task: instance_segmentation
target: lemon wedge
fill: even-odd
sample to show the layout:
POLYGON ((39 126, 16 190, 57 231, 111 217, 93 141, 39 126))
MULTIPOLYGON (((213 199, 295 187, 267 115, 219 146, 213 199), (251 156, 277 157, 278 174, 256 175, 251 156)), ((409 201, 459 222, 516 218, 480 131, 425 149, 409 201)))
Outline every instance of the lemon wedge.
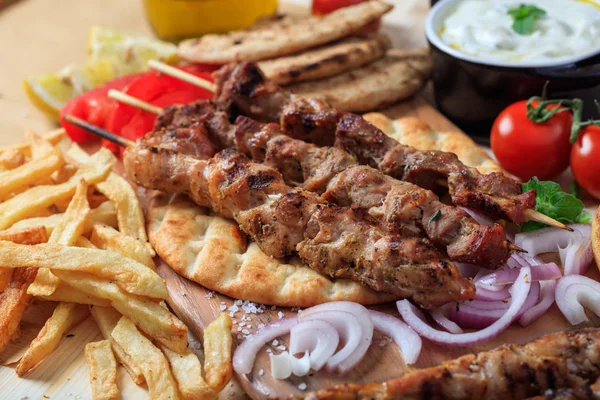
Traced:
POLYGON ((117 72, 118 76, 142 71, 146 69, 148 61, 154 59, 170 63, 176 62, 176 52, 177 48, 174 44, 147 37, 128 35, 114 30, 99 26, 94 26, 90 28, 88 39, 88 56, 90 60, 116 59, 117 72))
POLYGON ((93 25, 89 32, 88 39, 88 60, 82 65, 76 66, 72 65, 64 68, 59 73, 49 73, 26 78, 23 83, 25 92, 32 103, 51 119, 58 121, 60 110, 71 98, 83 93, 121 76, 141 72, 147 70, 147 62, 152 59, 173 63, 177 60, 175 45, 155 39, 129 35, 109 29, 93 25))

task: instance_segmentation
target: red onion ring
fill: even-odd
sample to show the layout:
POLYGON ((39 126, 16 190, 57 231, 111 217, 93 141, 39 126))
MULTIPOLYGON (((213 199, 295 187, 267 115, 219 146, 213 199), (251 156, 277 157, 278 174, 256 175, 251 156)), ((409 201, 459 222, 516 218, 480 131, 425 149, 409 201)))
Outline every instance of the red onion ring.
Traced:
POLYGON ((482 287, 476 287, 475 300, 486 301, 490 302, 491 301, 501 301, 510 298, 509 288, 507 287, 502 288, 502 290, 495 291, 491 291, 482 287))
POLYGON ((313 370, 318 371, 322 368, 335 352, 339 343, 339 334, 335 327, 329 322, 322 320, 307 320, 299 323, 291 328, 290 337, 290 353, 295 354, 309 352, 310 365, 313 370))
POLYGON ((416 307, 407 300, 402 300, 397 302, 397 307, 405 322, 413 329, 422 336, 436 343, 458 346, 465 346, 480 343, 491 339, 497 336, 509 326, 522 309, 528 297, 532 283, 530 278, 531 276, 531 271, 529 267, 525 267, 520 270, 519 276, 513 285, 512 300, 510 306, 503 316, 486 328, 479 331, 459 334, 455 334, 435 329, 430 326, 422 319, 422 315, 416 307))
POLYGON ((540 281, 540 301, 535 305, 523 312, 523 313, 517 322, 524 327, 528 326, 536 320, 548 310, 554 302, 555 296, 556 280, 547 280, 545 281, 540 281))
POLYGON ((587 307, 600 317, 600 283, 592 279, 579 275, 567 275, 560 279, 556 285, 555 298, 558 307, 569 322, 573 325, 588 321, 583 305, 587 307))
POLYGON ((528 232, 518 233, 515 237, 515 244, 528 252, 528 254, 533 256, 538 254, 557 251, 557 246, 564 247, 568 245, 570 240, 572 241, 579 240, 591 237, 591 225, 585 224, 572 224, 568 226, 575 230, 571 232, 557 228, 550 227, 528 232))
MULTIPOLYGON (((506 285, 511 284, 518 278, 519 270, 506 267, 495 271, 487 275, 480 277, 476 284, 484 287, 491 286, 506 285)), ((531 266, 531 280, 536 281, 556 279, 560 278, 562 275, 560 268, 554 263, 548 263, 546 264, 531 266)))
POLYGON ((454 334, 458 334, 464 332, 460 326, 454 322, 447 318, 448 310, 448 304, 431 311, 430 314, 436 323, 447 331, 454 334))
POLYGON ((296 317, 290 317, 272 322, 248 336, 236 349, 232 361, 233 367, 236 372, 240 374, 249 374, 252 370, 253 365, 258 351, 268 342, 280 336, 288 334, 290 329, 299 322, 296 317))
POLYGON ((593 252, 591 239, 585 239, 574 241, 569 241, 569 244, 565 247, 559 246, 558 250, 564 271, 564 275, 583 275, 593 260, 593 252))
POLYGON ((416 362, 421 351, 422 345, 422 341, 419 335, 407 325, 403 322, 396 318, 384 313, 372 310, 369 311, 374 326, 377 330, 392 338, 400 349, 404 360, 406 364, 412 364, 416 362))

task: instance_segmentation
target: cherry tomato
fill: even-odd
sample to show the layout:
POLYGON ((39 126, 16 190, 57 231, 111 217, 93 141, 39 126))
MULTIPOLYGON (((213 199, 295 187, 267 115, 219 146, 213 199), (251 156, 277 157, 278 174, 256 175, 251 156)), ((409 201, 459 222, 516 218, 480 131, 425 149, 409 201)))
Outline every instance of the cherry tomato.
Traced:
POLYGON ((570 158, 571 168, 575 178, 579 185, 595 198, 600 199, 600 128, 596 126, 593 125, 583 128, 579 134, 577 142, 572 146, 570 158))
POLYGON ((60 113, 60 120, 67 133, 74 142, 81 143, 96 140, 96 136, 68 123, 64 120, 64 116, 68 114, 78 117, 93 124, 104 128, 109 117, 116 102, 108 97, 108 91, 111 89, 121 90, 141 75, 135 74, 113 80, 99 87, 74 98, 67 103, 62 109, 60 113))
POLYGON ((312 10, 313 14, 318 15, 327 14, 332 12, 338 9, 363 2, 368 0, 313 0, 312 10))
MULTIPOLYGON (((499 114, 493 125, 491 133, 491 147, 501 166, 524 181, 536 176, 541 180, 548 180, 565 170, 569 164, 569 158, 571 146, 569 139, 573 120, 571 112, 565 111, 554 114, 548 122, 542 123, 533 122, 527 117, 526 108, 527 101, 523 100, 510 105, 499 114)), ((550 105, 545 109, 553 109, 557 105, 550 105)))

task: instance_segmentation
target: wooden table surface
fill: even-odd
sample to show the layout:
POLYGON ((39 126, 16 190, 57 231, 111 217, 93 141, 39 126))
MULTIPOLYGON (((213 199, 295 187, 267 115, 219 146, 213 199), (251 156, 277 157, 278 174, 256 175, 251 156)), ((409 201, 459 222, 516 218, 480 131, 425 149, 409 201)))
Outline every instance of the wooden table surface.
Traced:
MULTIPOLYGON (((141 0, 21 0, 0 8, 0 52, 2 59, 0 66, 0 146, 23 140, 23 131, 28 128, 41 133, 56 127, 29 103, 22 89, 22 81, 24 77, 58 70, 71 63, 81 63, 85 60, 87 31, 91 25, 102 25, 135 34, 151 35, 151 31, 144 18, 141 0)), ((88 380, 88 372, 83 356, 83 348, 87 342, 102 338, 93 321, 90 317, 75 329, 73 338, 65 339, 52 356, 23 379, 17 378, 14 369, 0 365, 0 399, 87 399, 91 397, 88 380)), ((396 6, 395 10, 385 17, 386 29, 392 36, 397 47, 413 48, 425 45, 423 25, 429 2, 422 0, 390 0, 396 6)), ((27 343, 34 337, 46 318, 49 310, 40 310, 30 314, 23 328, 22 343, 27 343)), ((120 370, 119 378, 123 399, 147 399, 147 391, 134 385, 127 375, 120 370)), ((279 8, 283 11, 309 5, 311 0, 293 0, 283 2, 279 8)), ((220 397, 231 399, 245 397, 234 384, 220 397)), ((16 356, 9 351, 0 358, 0 364, 7 364, 16 356)))

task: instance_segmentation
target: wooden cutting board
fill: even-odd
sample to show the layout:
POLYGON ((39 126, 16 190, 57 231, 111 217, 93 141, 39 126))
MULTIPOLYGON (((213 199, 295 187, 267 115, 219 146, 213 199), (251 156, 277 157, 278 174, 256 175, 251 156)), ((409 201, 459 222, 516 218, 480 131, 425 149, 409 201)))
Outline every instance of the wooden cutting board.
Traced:
MULTIPOLYGON (((347 377, 327 373, 323 370, 305 377, 292 377, 286 380, 276 380, 271 378, 268 349, 275 353, 281 352, 280 346, 288 347, 288 337, 279 338, 277 345, 270 344, 261 350, 251 374, 247 376, 235 376, 244 390, 252 399, 262 399, 269 396, 282 397, 293 395, 301 395, 307 391, 322 389, 336 384, 380 382, 400 376, 407 370, 397 346, 376 332, 370 348, 364 360, 347 377), (307 389, 301 390, 297 387, 304 383, 307 389)), ((158 268, 159 273, 166 279, 171 298, 169 304, 181 319, 185 322, 196 337, 202 337, 202 329, 222 312, 235 304, 233 299, 208 290, 199 285, 180 276, 165 263, 161 261, 158 268)), ((542 318, 527 328, 513 326, 495 339, 483 344, 467 347, 458 347, 440 346, 425 340, 421 355, 417 363, 411 367, 420 368, 432 366, 467 353, 489 350, 505 343, 524 343, 541 335, 572 328, 554 305, 542 318)), ((412 116, 424 119, 435 129, 442 131, 457 130, 454 125, 419 97, 384 111, 389 117, 412 116)), ((246 315, 239 305, 239 311, 233 314, 234 324, 234 342, 237 347, 241 340, 237 336, 245 332, 253 332, 259 324, 265 324, 282 317, 296 314, 298 310, 266 307, 262 313, 246 315), (249 318, 250 322, 241 320, 249 318)), ((395 316, 399 316, 394 303, 372 307, 395 316)), ((600 280, 600 274, 596 268, 591 266, 589 276, 600 280)), ((588 325, 600 327, 600 319, 596 318, 588 325)))

